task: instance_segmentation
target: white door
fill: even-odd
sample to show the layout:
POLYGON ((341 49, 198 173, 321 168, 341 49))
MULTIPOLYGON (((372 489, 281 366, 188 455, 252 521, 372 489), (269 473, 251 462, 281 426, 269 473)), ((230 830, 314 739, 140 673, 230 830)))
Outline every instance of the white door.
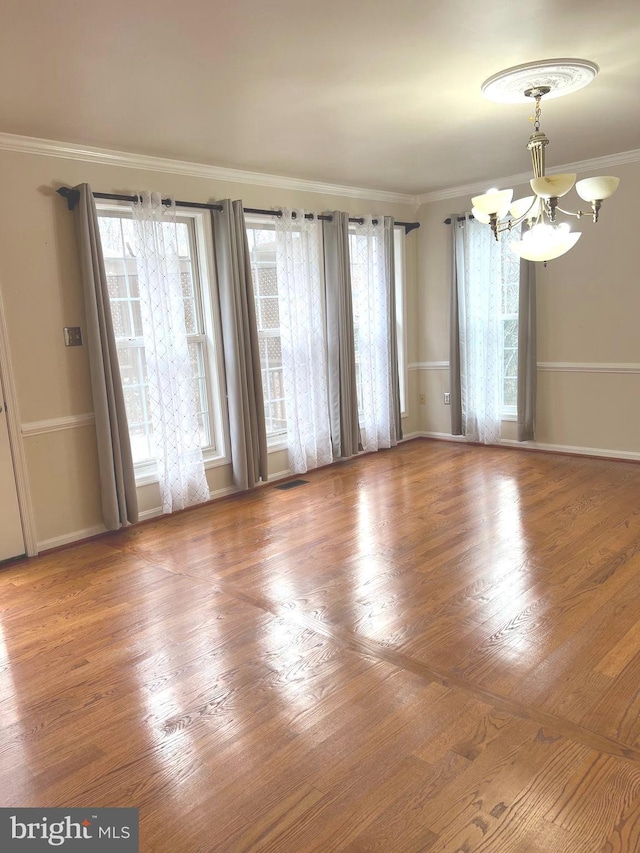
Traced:
POLYGON ((0 560, 8 559, 25 553, 25 548, 20 515, 11 450, 10 448, 6 410, 2 388, 2 383, 0 378, 0 560))

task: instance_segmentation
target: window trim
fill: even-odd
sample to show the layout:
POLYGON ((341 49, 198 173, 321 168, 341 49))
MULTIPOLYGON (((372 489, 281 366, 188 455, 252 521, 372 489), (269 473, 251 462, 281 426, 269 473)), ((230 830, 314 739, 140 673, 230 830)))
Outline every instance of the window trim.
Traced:
MULTIPOLYGON (((190 339, 200 338, 206 342, 205 350, 207 366, 206 378, 209 408, 209 428, 214 444, 202 449, 205 469, 228 465, 231 461, 229 450, 230 446, 225 388, 221 325, 213 249, 213 244, 208 212, 203 210, 177 207, 175 216, 180 220, 188 220, 193 224, 189 236, 192 255, 192 263, 197 270, 199 281, 200 299, 196 298, 196 309, 199 313, 204 334, 190 335, 190 339)), ((134 463, 136 486, 140 487, 158 482, 157 464, 155 459, 134 463)), ((102 213, 114 215, 118 218, 129 218, 133 215, 129 202, 112 202, 96 201, 96 207, 98 218, 102 213)))

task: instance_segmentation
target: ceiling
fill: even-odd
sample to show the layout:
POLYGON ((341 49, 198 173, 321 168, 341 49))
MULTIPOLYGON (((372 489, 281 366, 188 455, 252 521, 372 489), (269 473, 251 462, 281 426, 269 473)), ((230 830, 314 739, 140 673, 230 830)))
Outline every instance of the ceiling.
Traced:
POLYGON ((578 57, 595 61, 602 69, 593 84, 575 94, 543 104, 542 129, 550 136, 546 167, 640 148, 640 8, 635 0, 530 0, 526 3, 429 0, 211 0, 0 0, 0 131, 325 182, 417 194, 528 171, 531 105, 500 105, 484 100, 479 89, 484 79, 506 67, 543 58, 578 57))

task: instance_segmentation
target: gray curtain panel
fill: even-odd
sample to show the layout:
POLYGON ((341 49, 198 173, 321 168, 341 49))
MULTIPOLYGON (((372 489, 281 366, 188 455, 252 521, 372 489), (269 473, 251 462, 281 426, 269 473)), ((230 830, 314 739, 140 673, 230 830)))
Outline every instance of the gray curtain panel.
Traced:
POLYGON ((355 355, 349 249, 349 215, 335 210, 330 221, 323 221, 324 254, 326 294, 328 364, 328 382, 331 435, 334 458, 345 458, 357 454, 361 446, 358 416, 358 406, 356 386, 355 355))
POLYGON ((268 479, 268 458, 260 356, 249 251, 242 201, 221 201, 223 211, 212 211, 214 243, 220 307, 234 482, 238 488, 245 490, 254 487, 258 481, 268 479))
POLYGON ((384 225, 385 254, 386 264, 386 279, 388 283, 389 294, 388 301, 389 306, 388 337, 390 349, 390 379, 391 385, 390 389, 391 407, 395 424, 395 434, 396 442, 402 438, 402 430, 400 396, 398 360, 396 298, 395 263, 394 217, 385 216, 383 221, 384 225))
POLYGON ((518 342, 518 377, 517 400, 517 441, 535 440, 535 419, 537 380, 536 312, 536 279, 535 266, 533 262, 522 259, 520 263, 518 342))
POLYGON ((450 302, 450 324, 449 367, 451 415, 451 435, 463 435, 460 360, 460 342, 459 305, 460 293, 464 299, 464 258, 463 223, 459 222, 460 214, 451 214, 451 279, 450 302))
POLYGON ((76 187, 80 194, 79 202, 75 208, 81 274, 84 296, 86 332, 86 341, 88 350, 97 442, 103 519, 108 530, 115 530, 138 521, 137 495, 127 419, 111 315, 110 302, 95 204, 90 186, 85 183, 76 187))

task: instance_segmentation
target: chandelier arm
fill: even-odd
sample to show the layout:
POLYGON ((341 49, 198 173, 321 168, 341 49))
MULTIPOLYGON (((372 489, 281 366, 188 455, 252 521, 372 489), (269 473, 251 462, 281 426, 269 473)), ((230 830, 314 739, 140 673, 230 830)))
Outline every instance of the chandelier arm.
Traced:
POLYGON ((534 199, 529 208, 519 217, 509 220, 501 227, 497 224, 497 234, 503 233, 506 231, 511 231, 512 228, 522 223, 526 219, 538 200, 536 196, 534 199))
POLYGON ((573 216, 579 218, 587 215, 591 215, 591 211, 582 211, 580 210, 576 212, 569 211, 557 206, 557 210, 566 215, 573 216))

